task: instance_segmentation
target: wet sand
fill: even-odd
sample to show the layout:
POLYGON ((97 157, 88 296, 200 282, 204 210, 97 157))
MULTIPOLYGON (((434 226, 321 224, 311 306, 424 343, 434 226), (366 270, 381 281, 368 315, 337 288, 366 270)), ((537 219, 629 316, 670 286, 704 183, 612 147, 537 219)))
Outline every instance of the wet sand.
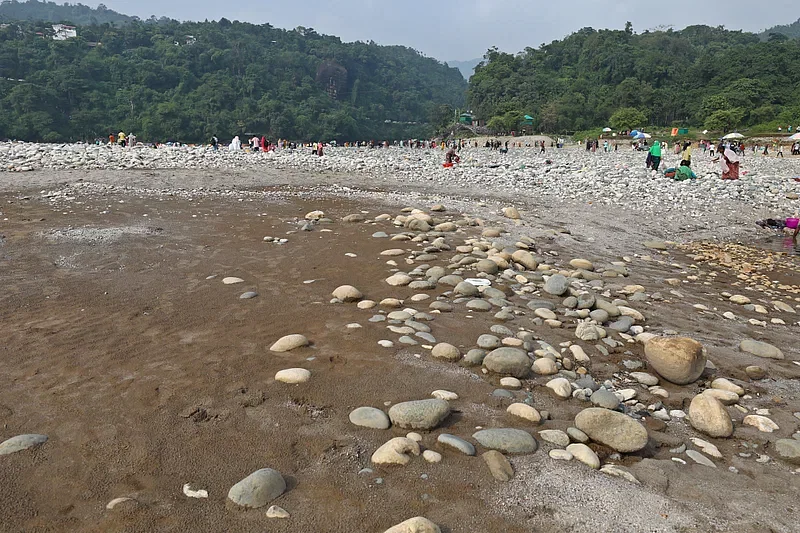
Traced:
MULTIPOLYGON (((791 415, 800 410, 798 325, 751 326, 746 320, 728 321, 720 316, 728 310, 747 318, 760 318, 719 296, 722 291, 750 294, 746 290, 764 279, 741 279, 738 265, 762 254, 744 246, 726 268, 710 259, 696 260, 701 246, 671 247, 664 254, 644 248, 648 227, 620 235, 616 212, 597 209, 588 230, 586 223, 571 225, 568 206, 551 211, 545 220, 527 217, 522 226, 492 215, 508 198, 442 197, 434 190, 376 191, 341 176, 143 171, 109 179, 99 173, 52 172, 25 174, 26 183, 5 183, 0 195, 0 321, 5 339, 0 346, 0 440, 20 433, 46 433, 50 440, 36 449, 0 458, 0 531, 381 531, 412 516, 425 515, 449 532, 505 531, 792 531, 796 524, 796 491, 800 487, 791 466, 775 461, 761 464, 737 455, 740 441, 768 448, 771 438, 752 427, 737 425, 735 439, 715 442, 726 459, 714 472, 698 465, 681 467, 670 460, 669 446, 650 446, 620 463, 632 468, 645 459, 657 461, 666 473, 666 484, 643 482, 641 487, 588 469, 580 463, 557 463, 547 456, 547 445, 533 455, 510 458, 518 476, 510 484, 499 483, 480 459, 443 450, 435 442, 436 434, 472 435, 476 427, 519 427, 535 434, 542 429, 566 429, 586 402, 556 400, 544 391, 545 378, 527 379, 517 398, 532 397, 535 408, 550 412, 550 419, 538 427, 511 418, 504 411, 509 402, 491 396, 499 381, 479 371, 434 361, 422 346, 384 350, 377 342, 391 337, 382 324, 369 324, 376 311, 329 303, 330 293, 340 284, 355 284, 369 299, 406 298, 406 305, 427 310, 427 302, 408 304, 413 291, 383 283, 392 268, 379 253, 388 248, 418 249, 418 244, 371 238, 374 231, 397 232, 390 222, 347 224, 340 221, 349 213, 366 213, 368 220, 384 212, 395 215, 407 204, 426 209, 440 200, 449 208, 446 217, 466 212, 512 232, 501 240, 512 245, 522 234, 537 240, 537 251, 560 263, 579 256, 605 264, 630 255, 631 277, 609 283, 641 285, 664 299, 645 302, 636 307, 648 317, 648 332, 674 330, 705 343, 718 375, 747 381, 753 404, 772 409, 782 438, 790 438, 799 421, 791 415), (431 465, 416 457, 407 467, 376 468, 368 461, 375 449, 394 436, 406 435, 399 427, 382 432, 352 426, 346 417, 352 409, 429 397, 438 388, 459 393, 454 412, 423 444, 444 454, 442 464, 431 465), (289 520, 265 519, 264 510, 239 511, 225 497, 230 486, 265 465, 284 473, 289 490, 275 502, 290 512, 289 520), (770 379, 753 383, 742 371, 754 358, 738 351, 738 340, 756 337, 782 348, 788 360, 758 360, 770 379), (304 333, 313 346, 278 355, 268 347, 283 334, 304 333), (67 194, 49 198, 41 193, 79 180, 124 184, 138 189, 66 188, 67 194), (299 366, 312 372, 311 382, 290 386, 273 380, 277 370, 299 366), (335 222, 299 232, 304 213, 319 209, 335 222), (189 499, 180 491, 184 483, 208 490, 209 499, 189 499), (118 496, 136 500, 107 511, 106 504, 118 496), (288 238, 286 245, 264 242, 263 236, 288 238), (225 275, 246 281, 238 285, 222 285, 225 275), (216 193, 190 191, 200 185, 216 188, 216 193), (239 300, 244 291, 257 291, 254 300, 239 300)), ((496 320, 458 306, 456 312, 437 316, 431 326, 438 341, 452 343, 466 353, 496 320)), ((769 288, 786 301, 800 303, 800 269, 796 257, 776 255, 774 268, 757 273, 778 282, 769 288)), ((593 353, 592 376, 609 380, 623 368, 622 360, 643 359, 643 350, 634 344, 603 357, 593 353)), ((532 325, 522 316, 507 327, 525 327, 552 345, 575 339, 574 330, 532 325)), ((653 437, 668 443, 686 441, 689 427, 652 422, 653 437)), ((665 384, 670 409, 685 409, 698 387, 665 384)), ((480 226, 452 236, 453 244, 480 235, 480 226)), ((455 252, 440 255, 431 265, 445 266, 455 252)), ((596 449, 604 460, 611 450, 596 449)))

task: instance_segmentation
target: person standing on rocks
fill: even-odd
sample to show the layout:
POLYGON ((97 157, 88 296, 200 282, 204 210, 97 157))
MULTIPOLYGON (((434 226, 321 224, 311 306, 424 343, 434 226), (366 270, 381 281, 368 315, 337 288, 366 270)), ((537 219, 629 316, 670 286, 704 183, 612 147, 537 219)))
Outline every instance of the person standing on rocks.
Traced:
POLYGON ((661 146, 659 141, 654 141, 653 145, 650 149, 649 154, 650 166, 653 170, 658 171, 660 164, 662 155, 661 150, 661 146))
POLYGON ((690 167, 691 165, 691 160, 692 144, 689 140, 684 143, 682 154, 682 160, 679 166, 683 166, 690 167))
POLYGON ((210 143, 214 151, 217 151, 218 149, 219 141, 217 136, 216 135, 212 135, 212 137, 210 143))

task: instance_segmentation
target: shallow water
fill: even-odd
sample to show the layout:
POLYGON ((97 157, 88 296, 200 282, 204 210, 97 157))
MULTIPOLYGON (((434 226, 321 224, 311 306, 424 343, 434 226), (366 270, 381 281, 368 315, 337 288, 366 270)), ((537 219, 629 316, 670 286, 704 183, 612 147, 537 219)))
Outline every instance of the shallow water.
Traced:
POLYGON ((768 235, 760 237, 753 243, 756 247, 775 252, 782 252, 792 256, 800 257, 800 239, 794 239, 790 236, 776 233, 773 235, 768 235))

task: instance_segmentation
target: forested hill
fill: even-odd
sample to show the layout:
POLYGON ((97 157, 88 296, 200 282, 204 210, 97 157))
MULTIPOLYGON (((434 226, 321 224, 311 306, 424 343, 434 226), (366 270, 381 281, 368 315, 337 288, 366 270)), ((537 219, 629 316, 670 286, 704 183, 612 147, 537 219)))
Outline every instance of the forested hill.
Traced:
POLYGON ((767 40, 771 39, 775 40, 775 35, 781 35, 791 39, 795 39, 800 38, 800 18, 798 20, 790 24, 784 25, 780 25, 770 28, 759 34, 762 40, 767 40))
POLYGON ((583 29, 562 40, 514 55, 491 49, 469 82, 468 103, 480 117, 492 121, 490 125, 499 130, 517 129, 525 113, 534 117, 534 129, 555 133, 600 127, 690 126, 703 126, 715 131, 758 125, 769 131, 800 123, 800 40, 774 40, 762 43, 756 34, 694 25, 680 31, 663 31, 635 33, 629 25, 626 31, 583 29), (611 121, 612 115, 620 109, 630 119, 611 121))
POLYGON ((15 0, 3 0, 0 4, 0 21, 4 22, 11 21, 37 21, 57 23, 66 22, 83 25, 109 23, 118 25, 129 24, 138 18, 121 14, 107 8, 102 3, 95 9, 78 3, 73 5, 65 3, 61 5, 51 2, 32 0, 25 2, 19 2, 15 0))
POLYGON ((422 137, 432 134, 432 124, 453 119, 452 107, 462 105, 467 83, 456 68, 450 68, 409 48, 368 43, 343 43, 339 38, 317 34, 313 29, 286 30, 222 19, 218 22, 191 22, 161 21, 157 24, 134 21, 118 28, 107 24, 77 27, 78 38, 54 41, 50 24, 26 22, 0 27, 0 138, 53 141, 87 139, 119 131, 134 132, 140 140, 201 142, 216 134, 222 139, 251 132, 295 140, 344 140, 422 137))

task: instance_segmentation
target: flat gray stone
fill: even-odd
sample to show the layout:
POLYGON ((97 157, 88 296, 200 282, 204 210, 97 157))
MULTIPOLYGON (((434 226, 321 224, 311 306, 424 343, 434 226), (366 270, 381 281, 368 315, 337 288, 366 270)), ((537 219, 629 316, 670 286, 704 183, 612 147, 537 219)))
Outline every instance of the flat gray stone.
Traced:
POLYGON ((590 400, 593 405, 607 409, 613 410, 617 408, 620 402, 616 395, 604 389, 599 389, 592 394, 590 400))
POLYGON ((747 353, 763 358, 783 360, 785 357, 781 350, 770 344, 750 339, 745 339, 740 344, 740 350, 747 353))
POLYGON ((240 299, 252 299, 257 297, 258 295, 259 294, 253 291, 249 291, 240 295, 240 299))
POLYGON ((472 444, 465 440, 450 434, 442 434, 437 437, 437 442, 444 446, 452 448, 468 456, 476 456, 476 449, 472 444))
POLYGON ((538 444, 532 435, 522 430, 516 429, 505 428, 501 429, 488 429, 479 431, 473 434, 473 438, 479 442, 483 447, 493 450, 509 453, 525 454, 534 452, 538 449, 538 444))
POLYGON ((488 352, 483 349, 472 349, 464 356, 463 362, 465 366, 481 366, 488 352))
POLYGON ((37 434, 23 434, 11 438, 1 443, 0 444, 0 455, 5 455, 17 452, 38 446, 46 442, 49 438, 45 435, 37 434))

